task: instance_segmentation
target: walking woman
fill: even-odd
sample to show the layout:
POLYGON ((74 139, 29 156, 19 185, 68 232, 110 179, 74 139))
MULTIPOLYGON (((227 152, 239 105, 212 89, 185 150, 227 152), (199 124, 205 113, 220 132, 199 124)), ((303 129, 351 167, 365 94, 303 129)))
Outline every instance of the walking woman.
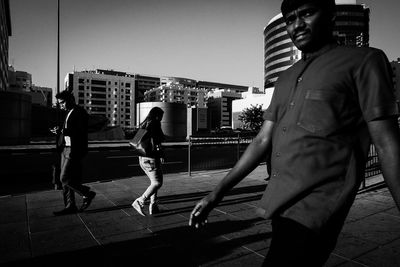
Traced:
POLYGON ((152 139, 154 152, 148 157, 139 156, 139 163, 142 169, 150 179, 150 184, 143 194, 132 203, 132 207, 142 216, 146 216, 143 210, 145 201, 150 199, 149 210, 150 215, 157 213, 159 211, 157 203, 157 193, 163 183, 163 176, 161 164, 164 162, 164 157, 161 143, 164 139, 164 135, 161 126, 161 121, 164 113, 162 109, 158 107, 153 107, 149 112, 145 120, 140 124, 140 128, 146 129, 149 133, 152 139))

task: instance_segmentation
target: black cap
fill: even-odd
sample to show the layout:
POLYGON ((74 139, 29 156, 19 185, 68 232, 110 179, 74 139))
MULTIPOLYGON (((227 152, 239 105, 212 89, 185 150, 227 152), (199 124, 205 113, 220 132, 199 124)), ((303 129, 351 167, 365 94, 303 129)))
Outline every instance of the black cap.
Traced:
POLYGON ((305 4, 309 4, 310 3, 315 4, 328 11, 333 13, 335 10, 335 0, 283 0, 282 4, 281 5, 281 11, 283 16, 284 16, 288 13, 296 9, 305 4))

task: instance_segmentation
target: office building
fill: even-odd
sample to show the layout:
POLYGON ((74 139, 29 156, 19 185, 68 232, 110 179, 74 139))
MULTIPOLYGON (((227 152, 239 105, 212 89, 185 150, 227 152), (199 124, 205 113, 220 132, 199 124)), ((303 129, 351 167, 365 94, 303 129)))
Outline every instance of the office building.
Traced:
MULTIPOLYGON (((301 58, 301 53, 293 44, 286 31, 286 26, 281 13, 270 20, 264 31, 264 89, 273 88, 281 72, 285 70, 301 58)), ((369 47, 369 18, 370 12, 369 8, 364 5, 358 4, 356 0, 337 0, 335 24, 333 33, 339 44, 361 47, 369 47)))
POLYGON ((344 45, 354 46, 361 47, 369 47, 369 27, 370 9, 364 5, 360 4, 357 4, 357 1, 349 1, 337 1, 336 10, 335 26, 333 33, 335 37, 339 44, 344 45))
POLYGON ((109 119, 111 126, 119 126, 128 128, 134 126, 136 114, 135 113, 135 75, 122 72, 96 69, 98 70, 93 70, 69 73, 65 79, 65 88, 73 93, 78 104, 85 108, 90 114, 99 115, 103 115, 109 119))
POLYGON ((182 103, 189 107, 197 107, 202 108, 206 107, 206 96, 207 92, 205 89, 201 89, 194 87, 184 85, 180 83, 174 82, 170 82, 155 88, 151 89, 145 92, 145 102, 157 102, 178 103, 182 103))
POLYGON ((161 78, 158 76, 145 75, 139 74, 135 74, 135 97, 136 103, 140 103, 146 101, 144 100, 145 92, 149 90, 157 87, 161 85, 161 78))
POLYGON ((215 82, 203 81, 197 81, 196 86, 196 87, 201 88, 202 88, 208 91, 219 90, 228 90, 232 92, 236 92, 238 93, 245 92, 248 90, 248 86, 235 85, 231 84, 219 83, 215 82))
POLYGON ((227 90, 220 89, 218 90, 214 90, 209 92, 207 96, 208 98, 208 116, 207 120, 209 129, 218 129, 224 126, 232 127, 232 101, 242 98, 242 94, 238 92, 227 90))
POLYGON ((192 88, 198 87, 197 84, 199 83, 195 80, 186 78, 178 77, 161 77, 161 85, 165 85, 173 83, 182 85, 185 87, 194 87, 192 88))
POLYGON ((6 91, 8 88, 8 63, 9 41, 9 35, 10 37, 12 32, 11 29, 11 21, 9 4, 9 0, 0 0, 0 91, 6 91))
POLYGON ((9 66, 8 71, 8 75, 9 91, 20 92, 26 92, 24 93, 30 92, 30 91, 32 87, 32 76, 29 72, 15 70, 12 66, 9 66))
POLYGON ((123 128, 129 128, 137 126, 137 115, 136 104, 144 102, 155 102, 183 103, 188 106, 193 107, 203 108, 207 106, 206 99, 207 92, 211 90, 224 89, 234 92, 240 92, 247 91, 247 87, 236 85, 201 81, 197 81, 192 79, 175 77, 162 77, 154 75, 131 74, 124 72, 111 70, 95 69, 97 70, 79 71, 75 71, 66 75, 65 80, 65 88, 73 93, 78 103, 82 106, 91 114, 102 115, 106 117, 110 120, 110 126, 120 126, 123 128))
POLYGON ((12 66, 8 66, 8 85, 9 83, 8 91, 13 92, 20 93, 24 93, 30 96, 32 101, 32 104, 46 107, 51 108, 52 104, 53 91, 52 88, 44 87, 33 84, 32 79, 32 74, 25 71, 21 71, 15 70, 12 66))
POLYGON ((399 58, 395 61, 390 62, 392 68, 393 78, 393 82, 395 94, 397 99, 400 100, 400 58, 399 58))

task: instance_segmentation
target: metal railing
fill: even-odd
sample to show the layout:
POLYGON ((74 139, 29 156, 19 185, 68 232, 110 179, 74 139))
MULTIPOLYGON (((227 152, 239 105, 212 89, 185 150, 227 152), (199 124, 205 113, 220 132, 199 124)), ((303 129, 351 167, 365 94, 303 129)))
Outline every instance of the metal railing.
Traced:
MULTIPOLYGON (((248 144, 250 144, 255 136, 242 136, 239 134, 234 136, 230 135, 224 136, 219 136, 197 137, 190 136, 188 140, 188 175, 191 176, 192 174, 194 162, 193 161, 193 154, 196 148, 196 147, 217 146, 215 147, 229 146, 231 147, 228 153, 224 154, 224 158, 229 158, 230 162, 223 163, 225 167, 229 168, 234 166, 235 163, 240 157, 246 148, 248 144)), ((365 172, 365 178, 361 185, 360 190, 365 190, 371 187, 380 185, 384 183, 382 177, 379 177, 381 171, 377 153, 374 145, 371 144, 367 160, 365 172)), ((207 163, 203 163, 203 168, 207 169, 207 163)), ((213 160, 212 156, 211 154, 209 160, 213 160)), ((212 165, 209 162, 208 165, 212 165)))
POLYGON ((188 172, 189 176, 191 175, 193 163, 192 158, 193 148, 201 146, 201 147, 210 146, 234 146, 233 150, 234 158, 232 158, 232 154, 228 155, 231 157, 231 168, 239 158, 244 151, 248 144, 250 144, 254 137, 254 136, 245 136, 238 135, 232 136, 234 135, 218 136, 200 137, 196 137, 190 136, 188 140, 188 172))
POLYGON ((361 190, 366 190, 372 187, 375 187, 381 185, 385 183, 382 177, 383 176, 378 176, 382 173, 381 168, 375 146, 371 143, 367 159, 365 173, 365 178, 362 183, 360 189, 361 190))

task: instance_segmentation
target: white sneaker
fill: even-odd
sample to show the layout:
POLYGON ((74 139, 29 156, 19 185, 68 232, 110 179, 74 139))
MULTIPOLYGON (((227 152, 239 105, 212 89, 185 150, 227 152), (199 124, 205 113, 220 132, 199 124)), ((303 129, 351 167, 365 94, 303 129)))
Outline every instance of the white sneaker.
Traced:
POLYGON ((149 213, 150 215, 154 214, 159 213, 159 208, 156 202, 153 202, 149 204, 149 213))
POLYGON ((142 202, 138 199, 136 199, 132 204, 132 206, 140 215, 145 216, 146 216, 143 211, 143 209, 144 203, 142 202))

